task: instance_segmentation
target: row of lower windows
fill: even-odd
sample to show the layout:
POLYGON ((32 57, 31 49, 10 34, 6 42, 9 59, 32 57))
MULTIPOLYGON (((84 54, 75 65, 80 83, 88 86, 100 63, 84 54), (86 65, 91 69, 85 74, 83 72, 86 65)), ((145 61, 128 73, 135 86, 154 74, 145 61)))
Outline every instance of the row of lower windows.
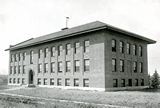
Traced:
MULTIPOLYGON (((116 52, 117 48, 117 43, 115 39, 112 39, 112 52, 116 52)), ((124 47, 125 45, 123 41, 120 41, 119 44, 119 49, 120 53, 124 53, 124 47)), ((127 43, 126 46, 126 52, 127 54, 131 54, 131 47, 130 43, 127 43)), ((133 55, 137 55, 137 45, 133 44, 133 55)), ((141 56, 142 56, 142 46, 139 46, 138 52, 139 50, 138 55, 141 56)))
MULTIPOLYGON (((126 82, 125 79, 121 79, 121 80, 120 84, 121 83, 120 87, 122 87, 131 86, 129 87, 133 86, 132 79, 128 79, 128 84, 126 86, 126 82)), ((140 85, 139 84, 138 79, 135 79, 134 86, 138 86, 144 86, 144 79, 141 79, 140 81, 140 85)), ((113 87, 118 87, 118 79, 113 79, 113 87)))
MULTIPOLYGON (((141 62, 139 62, 139 67, 137 65, 137 63, 135 60, 133 63, 133 72, 137 72, 138 69, 139 68, 139 72, 142 73, 143 73, 143 63, 141 62)), ((115 72, 117 71, 117 63, 115 58, 113 58, 112 61, 112 71, 115 72)), ((120 72, 124 72, 125 64, 124 65, 124 60, 120 59, 120 64, 119 62, 120 66, 120 72)), ((130 62, 128 63, 127 64, 128 71, 132 71, 129 69, 131 69, 131 65, 130 67, 131 63, 130 62)))
MULTIPOLYGON (((49 78, 50 82, 50 85, 52 85, 62 86, 62 79, 61 78, 57 78, 57 84, 55 84, 55 80, 56 79, 52 78, 50 80, 49 78)), ((43 78, 38 78, 37 81, 37 85, 45 85, 49 85, 48 82, 48 80, 47 78, 41 79, 43 78), (42 84, 42 80, 43 80, 43 84, 42 84)), ((89 87, 89 79, 83 79, 83 87, 89 87)), ((74 78, 73 85, 76 87, 80 86, 79 85, 79 80, 77 77, 75 80, 74 78)), ((71 79, 67 78, 65 80, 65 86, 70 86, 71 85, 70 80, 71 79)))
POLYGON ((25 78, 9 78, 9 83, 18 84, 25 84, 25 78))

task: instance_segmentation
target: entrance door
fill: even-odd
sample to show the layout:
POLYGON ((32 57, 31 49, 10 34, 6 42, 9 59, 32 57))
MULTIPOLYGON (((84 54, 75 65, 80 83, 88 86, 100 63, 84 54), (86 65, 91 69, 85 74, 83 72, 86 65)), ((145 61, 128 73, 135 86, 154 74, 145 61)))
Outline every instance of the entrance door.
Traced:
POLYGON ((34 71, 30 70, 29 75, 29 84, 33 84, 34 78, 33 72, 34 71))

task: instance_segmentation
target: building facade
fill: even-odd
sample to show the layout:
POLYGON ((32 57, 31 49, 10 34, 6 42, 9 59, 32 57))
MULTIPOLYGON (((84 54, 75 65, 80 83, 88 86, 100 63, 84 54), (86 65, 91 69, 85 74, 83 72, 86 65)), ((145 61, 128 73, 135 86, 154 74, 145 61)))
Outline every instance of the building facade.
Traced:
POLYGON ((10 51, 9 74, 8 81, 10 85, 17 84, 34 84, 38 86, 77 89, 97 90, 101 91, 117 89, 122 89, 143 88, 148 87, 148 76, 147 45, 149 44, 156 43, 156 41, 122 30, 118 28, 113 27, 101 22, 98 21, 68 29, 64 30, 37 38, 33 38, 10 47, 8 50, 10 51))

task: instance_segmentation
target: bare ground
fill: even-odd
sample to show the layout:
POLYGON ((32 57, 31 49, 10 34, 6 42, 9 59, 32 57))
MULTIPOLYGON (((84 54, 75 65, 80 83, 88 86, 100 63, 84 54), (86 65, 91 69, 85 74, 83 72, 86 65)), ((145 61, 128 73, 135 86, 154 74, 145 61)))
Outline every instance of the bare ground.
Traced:
MULTIPOLYGON (((14 94, 25 95, 35 97, 50 99, 55 99, 55 101, 50 101, 42 100, 38 99, 29 101, 30 100, 25 100, 28 102, 32 102, 30 103, 26 103, 22 101, 14 101, 12 102, 18 103, 32 105, 32 108, 36 108, 37 105, 39 107, 37 108, 41 108, 42 105, 43 107, 44 108, 58 108, 56 107, 65 108, 90 108, 108 107, 106 108, 113 107, 121 106, 122 108, 126 106, 126 107, 139 108, 160 108, 160 90, 151 90, 151 89, 139 91, 127 91, 107 92, 101 92, 91 91, 71 90, 67 90, 51 88, 38 88, 40 87, 32 88, 27 88, 19 87, 17 88, 11 88, 7 90, 2 90, 1 92, 14 94), (70 102, 57 101, 60 100, 68 101, 70 102), (111 106, 105 106, 103 105, 111 105, 111 106), (79 103, 73 103, 75 102, 81 102, 79 103), (88 103, 89 104, 84 104, 84 103, 88 103), (98 105, 101 104, 103 104, 102 105, 98 105)), ((0 99, 1 101, 10 102, 10 101, 4 99, 0 99)), ((14 100, 15 96, 13 99, 10 100, 14 100)), ((31 107, 27 107, 25 108, 29 108, 31 107)), ((23 100, 24 98, 20 99, 23 100)), ((0 96, 1 98, 1 94, 0 96)))

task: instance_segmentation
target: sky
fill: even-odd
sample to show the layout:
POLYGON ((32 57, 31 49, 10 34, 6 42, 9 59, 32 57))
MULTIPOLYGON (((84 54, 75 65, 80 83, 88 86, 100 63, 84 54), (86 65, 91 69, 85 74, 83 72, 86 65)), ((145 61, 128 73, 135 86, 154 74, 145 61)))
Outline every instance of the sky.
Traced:
POLYGON ((160 0, 0 0, 0 61, 0 74, 8 74, 9 56, 9 51, 3 51, 9 47, 9 45, 13 45, 28 39, 37 37, 52 33, 60 30, 66 26, 66 17, 69 17, 68 27, 70 28, 73 27, 95 21, 100 21, 125 30, 138 34, 157 41, 157 43, 148 45, 148 71, 151 75, 156 69, 160 75, 160 42, 159 44, 160 38, 160 0))

